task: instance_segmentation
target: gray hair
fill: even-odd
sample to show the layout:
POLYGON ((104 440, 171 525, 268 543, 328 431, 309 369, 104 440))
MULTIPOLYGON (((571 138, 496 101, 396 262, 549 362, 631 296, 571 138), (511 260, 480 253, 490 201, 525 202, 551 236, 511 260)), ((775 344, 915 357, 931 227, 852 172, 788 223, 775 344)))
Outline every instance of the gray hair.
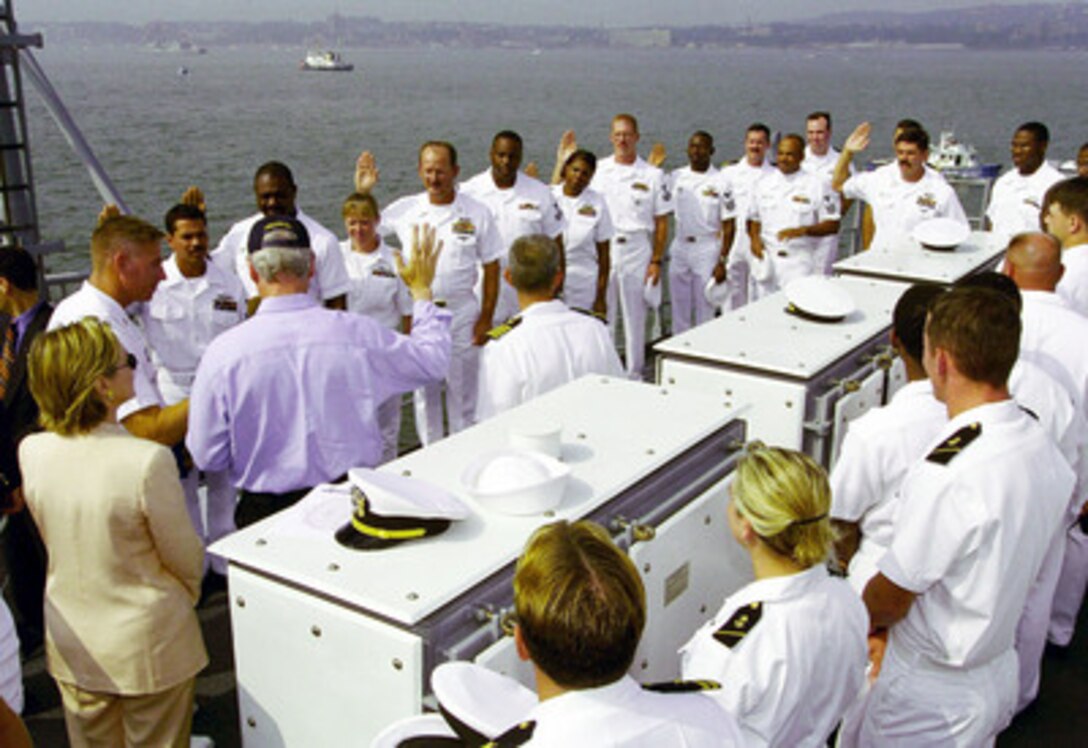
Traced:
POLYGON ((555 241, 545 235, 535 234, 521 237, 514 241, 509 251, 509 268, 512 285, 519 290, 529 292, 536 292, 549 290, 559 270, 560 255, 558 246, 555 241))
POLYGON ((308 278, 314 257, 311 249, 304 248, 268 247, 249 254, 249 261, 263 282, 272 282, 277 274, 282 272, 300 278, 308 278))

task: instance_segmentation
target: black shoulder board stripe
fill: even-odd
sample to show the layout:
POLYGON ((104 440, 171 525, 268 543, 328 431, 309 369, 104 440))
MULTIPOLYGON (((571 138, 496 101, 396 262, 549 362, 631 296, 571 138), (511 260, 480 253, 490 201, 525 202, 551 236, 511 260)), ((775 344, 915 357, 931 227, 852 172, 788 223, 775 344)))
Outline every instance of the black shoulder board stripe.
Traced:
POLYGON ((592 317, 605 324, 607 324, 607 315, 602 314, 595 311, 579 308, 571 307, 572 310, 584 315, 592 317))
POLYGON ((511 728, 504 733, 488 743, 484 744, 481 748, 517 748, 530 740, 535 729, 535 721, 525 721, 511 728))
POLYGON ((982 433, 981 423, 976 422, 963 427, 939 445, 927 455, 926 460, 941 465, 946 465, 982 433))
POLYGON ((717 690, 721 688, 720 683, 710 680, 676 680, 654 683, 642 684, 642 688, 648 691, 660 693, 686 693, 717 690))
POLYGON ((523 319, 519 316, 514 316, 507 320, 503 323, 493 328, 487 332, 487 337, 492 340, 497 340, 518 326, 523 319))
POLYGON ((396 748, 464 748, 465 742, 459 738, 454 738, 442 736, 416 736, 403 739, 397 743, 396 748))
POLYGON ((1039 421, 1039 415, 1031 409, 1026 407, 1022 405, 1017 405, 1020 409, 1034 420, 1039 421))
POLYGON ((741 607, 731 615, 724 625, 714 633, 714 639, 728 648, 733 648, 751 631, 760 620, 762 613, 762 602, 757 601, 741 607))

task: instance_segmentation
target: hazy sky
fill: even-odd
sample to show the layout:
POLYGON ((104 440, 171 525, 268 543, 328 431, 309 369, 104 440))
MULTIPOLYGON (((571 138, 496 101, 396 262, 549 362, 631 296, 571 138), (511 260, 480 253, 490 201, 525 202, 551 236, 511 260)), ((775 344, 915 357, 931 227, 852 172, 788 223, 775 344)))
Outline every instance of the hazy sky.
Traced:
POLYGON ((289 18, 300 20, 320 20, 337 11, 346 15, 373 15, 386 20, 441 20, 621 26, 654 24, 691 25, 703 23, 718 24, 795 19, 839 11, 889 9, 909 11, 994 4, 1016 4, 1029 0, 895 0, 746 0, 669 0, 662 2, 635 2, 624 0, 397 0, 15 0, 14 7, 20 21, 108 20, 141 23, 153 20, 275 20, 289 18))

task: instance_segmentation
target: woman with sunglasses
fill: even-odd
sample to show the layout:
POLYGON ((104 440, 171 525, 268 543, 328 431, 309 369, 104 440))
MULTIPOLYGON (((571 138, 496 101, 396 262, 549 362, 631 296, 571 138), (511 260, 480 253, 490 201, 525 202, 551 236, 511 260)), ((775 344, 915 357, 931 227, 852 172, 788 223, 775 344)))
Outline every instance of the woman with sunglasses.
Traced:
POLYGON ((117 422, 117 406, 132 397, 136 358, 126 353, 106 323, 89 318, 38 336, 31 347, 28 370, 30 391, 39 405, 43 432, 26 438, 20 447, 26 501, 48 551, 45 609, 47 665, 61 692, 69 738, 72 746, 188 746, 196 675, 208 662, 194 606, 199 597, 203 563, 203 548, 188 518, 175 460, 167 447, 131 435, 117 422))

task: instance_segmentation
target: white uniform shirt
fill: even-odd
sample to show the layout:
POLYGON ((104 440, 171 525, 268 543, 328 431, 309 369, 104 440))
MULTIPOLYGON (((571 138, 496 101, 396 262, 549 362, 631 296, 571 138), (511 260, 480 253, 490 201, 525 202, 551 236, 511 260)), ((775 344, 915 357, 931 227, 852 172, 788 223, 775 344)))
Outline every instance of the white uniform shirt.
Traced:
MULTIPOLYGON (((315 270, 309 286, 309 295, 320 303, 347 293, 348 279, 338 247, 339 240, 333 233, 299 209, 294 217, 304 225, 309 235, 314 256, 315 270)), ((250 277, 248 259, 248 238, 253 225, 264 216, 258 213, 234 224, 212 252, 212 258, 224 271, 233 268, 245 288, 249 299, 258 296, 257 286, 250 277)))
POLYGON ((711 164, 705 173, 696 172, 689 166, 676 169, 670 175, 670 190, 675 221, 675 235, 681 239, 720 236, 722 222, 735 217, 735 200, 733 196, 731 183, 722 178, 720 170, 711 164))
POLYGON ((1088 243, 1064 249, 1062 253, 1062 261, 1065 271, 1057 287, 1057 291, 1077 313, 1088 315, 1088 243))
MULTIPOLYGON (((745 222, 748 216, 757 183, 765 177, 779 172, 775 167, 766 162, 758 167, 751 166, 745 158, 726 167, 721 170, 724 182, 723 189, 731 191, 735 203, 733 211, 738 218, 738 223, 736 229, 736 236, 746 236, 745 222)), ((730 207, 726 202, 726 208, 730 207)))
POLYGON ((469 303, 478 304, 473 291, 481 265, 499 260, 505 254, 501 238, 489 208, 470 196, 458 191, 453 202, 445 205, 431 204, 426 193, 399 198, 383 211, 381 226, 384 233, 396 233, 403 249, 411 248, 413 225, 429 224, 436 232, 436 242, 442 242, 443 247, 439 258, 432 290, 435 299, 449 302, 453 308, 469 303))
POLYGON ((522 745, 544 748, 728 748, 745 745, 734 719, 703 693, 663 694, 644 690, 628 675, 615 682, 598 688, 568 691, 538 704, 525 719, 535 722, 532 738, 522 745))
POLYGON ((562 216, 555 203, 551 190, 543 182, 519 172, 512 187, 501 190, 495 183, 490 169, 476 175, 461 185, 462 191, 487 206, 492 212, 505 249, 502 263, 505 268, 507 253, 514 240, 522 236, 533 234, 541 234, 554 238, 560 235, 562 228, 562 216))
POLYGON ((188 396, 198 363, 208 345, 217 335, 244 320, 246 312, 246 292, 235 274, 225 272, 212 262, 208 262, 205 274, 197 278, 186 278, 178 269, 176 256, 172 255, 162 264, 166 277, 157 287, 151 300, 141 308, 141 320, 157 370, 157 381, 160 391, 168 403, 175 403, 188 396))
POLYGON ((614 228, 619 233, 654 232, 655 217, 667 214, 671 209, 671 198, 662 170, 649 164, 639 156, 633 164, 618 164, 613 155, 600 160, 590 187, 604 195, 614 228))
POLYGON ((880 570, 893 584, 917 594, 906 616, 891 627, 890 646, 939 665, 961 668, 978 667, 1010 651, 1028 592, 1038 573, 1049 545, 1057 539, 1075 476, 1043 428, 1011 400, 977 406, 954 417, 941 432, 940 443, 972 424, 979 424, 982 432, 943 464, 923 458, 908 474, 902 489, 902 506, 891 547, 879 563, 880 570))
POLYGON ((137 365, 134 374, 134 396, 119 406, 117 416, 120 422, 130 415, 146 408, 164 404, 156 382, 156 369, 143 331, 114 299, 86 281, 79 290, 60 302, 51 316, 47 330, 53 330, 88 317, 93 317, 108 323, 124 349, 136 357, 137 365))
MULTIPOLYGON (((822 156, 817 156, 812 152, 810 147, 806 145, 801 166, 804 171, 821 176, 830 183, 841 153, 838 150, 829 146, 828 151, 822 156)), ((853 162, 849 166, 849 173, 853 174, 855 170, 853 162)))
POLYGON ((374 319, 386 328, 399 331, 403 316, 412 316, 413 303, 409 291, 397 271, 392 250, 381 241, 375 250, 367 253, 353 251, 350 238, 340 243, 339 249, 343 256, 350 282, 347 304, 348 311, 366 315, 374 319))
POLYGON ((838 459, 831 472, 832 502, 830 516, 834 519, 858 524, 861 534, 860 544, 849 565, 849 581, 856 591, 862 592, 865 584, 876 572, 876 563, 891 544, 894 525, 899 508, 898 493, 902 482, 910 468, 926 455, 948 420, 946 407, 934 397, 931 382, 924 379, 908 383, 898 390, 886 406, 872 409, 849 424, 838 459))
POLYGON ((993 186, 986 216, 991 224, 995 242, 999 242, 1003 247, 1013 235, 1027 231, 1039 231, 1043 197, 1051 185, 1064 179, 1064 175, 1045 161, 1033 174, 1023 176, 1015 167, 997 179, 993 186))
POLYGON ((607 325, 595 317, 571 310, 560 300, 535 303, 523 310, 515 327, 483 348, 481 355, 477 417, 481 420, 508 409, 587 374, 622 376, 623 370, 612 342, 607 325))
POLYGON ((874 225, 873 248, 901 248, 909 245, 910 231, 920 222, 934 218, 947 217, 968 224, 967 218, 956 194, 941 175, 928 167, 917 182, 907 182, 902 177, 897 163, 891 163, 872 171, 853 175, 844 184, 842 192, 844 198, 863 200, 872 206, 874 225))
POLYGON ((552 189, 555 201, 563 217, 562 234, 568 273, 573 269, 592 269, 595 278, 598 265, 597 244, 612 239, 613 228, 609 211, 602 195, 588 187, 577 197, 569 197, 563 194, 563 185, 554 185, 552 189))
POLYGON ((1066 300, 1056 293, 1042 291, 1022 290, 1021 294, 1023 305, 1022 312, 1021 357, 1034 363, 1060 382, 1065 382, 1071 388, 1081 405, 1082 412, 1088 401, 1088 318, 1074 311, 1066 300))
POLYGON ((776 170, 757 181, 749 207, 747 219, 761 224, 761 237, 766 251, 773 253, 783 252, 789 254, 802 253, 810 258, 817 245, 817 238, 804 236, 781 242, 776 235, 784 229, 815 225, 828 220, 839 220, 839 201, 822 178, 801 170, 788 175, 776 170))
POLYGON ((737 718, 749 746, 822 746, 862 687, 868 658, 867 641, 869 618, 861 601, 844 580, 831 577, 821 563, 802 573, 754 581, 729 597, 716 615, 681 649, 682 678, 719 681, 722 690, 706 692, 737 718), (715 633, 741 611, 754 603, 762 603, 759 619, 732 648, 715 638, 715 633))

